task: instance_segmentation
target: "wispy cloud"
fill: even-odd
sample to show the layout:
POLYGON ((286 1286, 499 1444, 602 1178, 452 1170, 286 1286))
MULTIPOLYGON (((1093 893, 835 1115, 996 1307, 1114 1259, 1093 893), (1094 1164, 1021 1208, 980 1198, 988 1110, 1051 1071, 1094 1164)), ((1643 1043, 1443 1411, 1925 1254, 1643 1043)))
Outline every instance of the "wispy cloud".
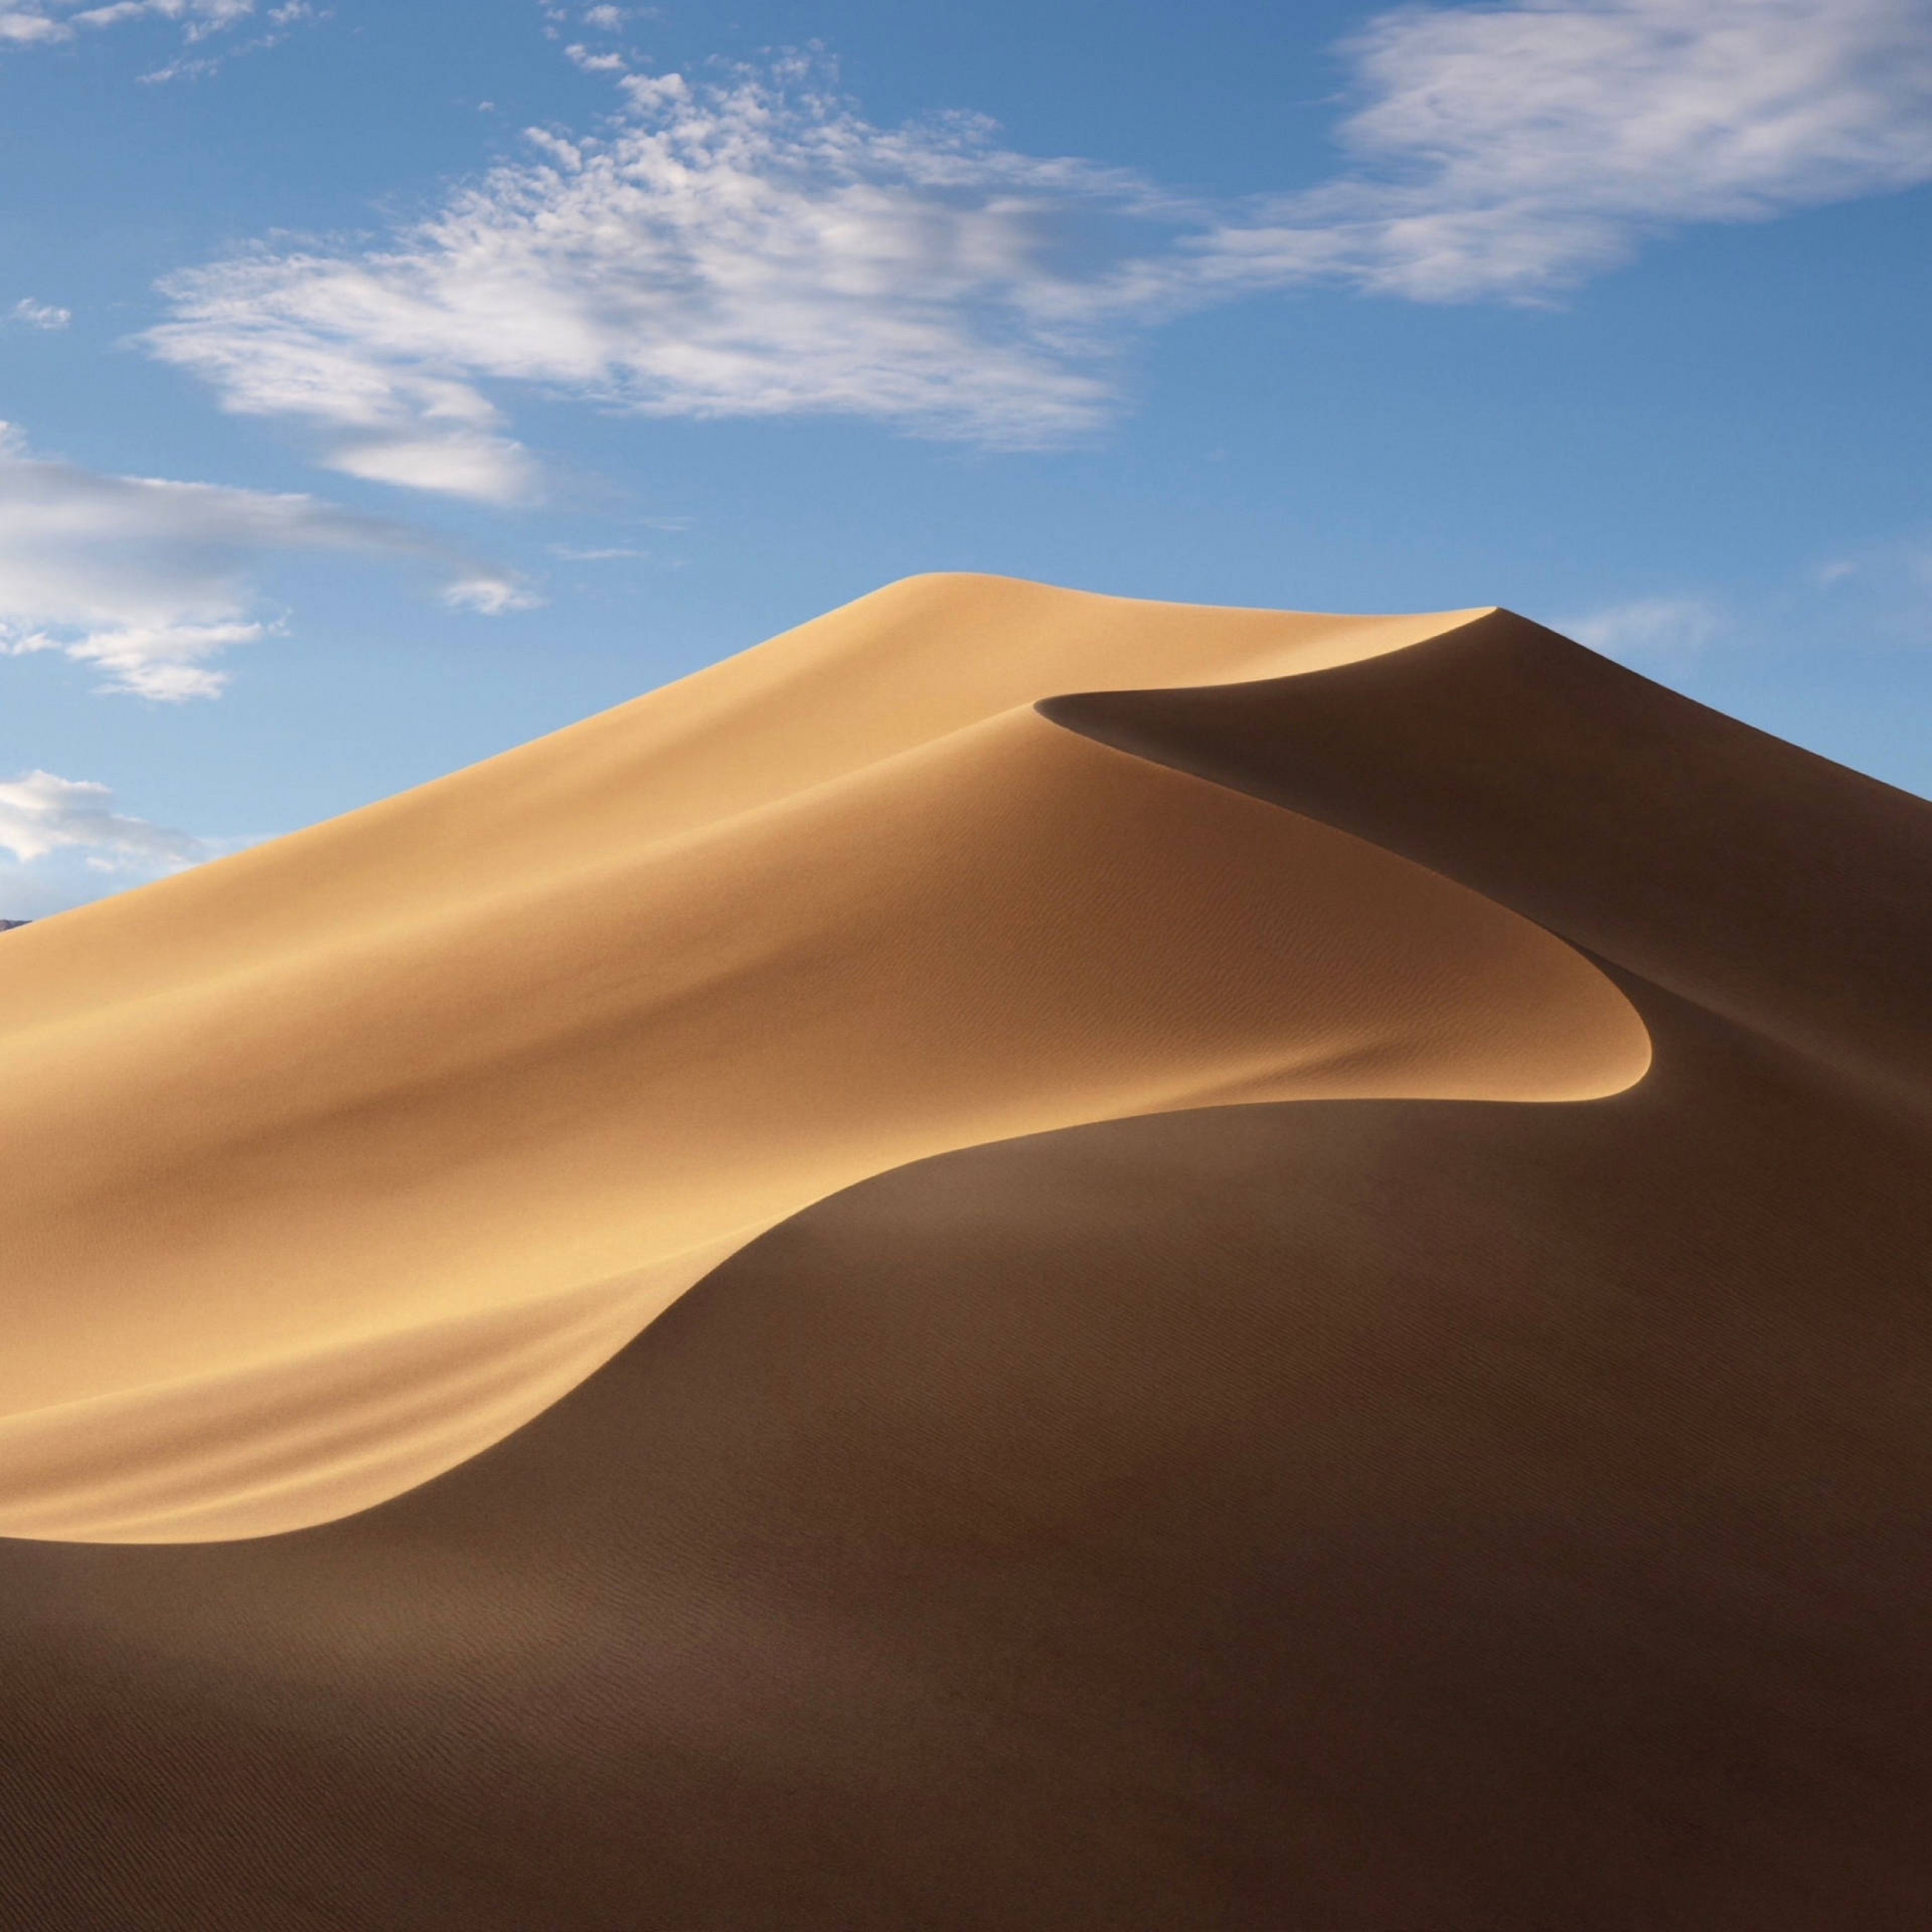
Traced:
POLYGON ((566 46, 563 50, 566 57, 581 70, 589 73, 621 73, 627 70, 629 64, 623 53, 614 49, 594 52, 583 43, 573 43, 566 46))
MULTIPOLYGON (((363 478, 502 503, 536 492, 538 466, 512 434, 504 393, 520 385, 625 413, 706 417, 842 413, 993 447, 1043 447, 1085 436, 1118 406, 1121 353, 1166 318, 1256 292, 1325 284, 1413 301, 1542 300, 1628 257, 1648 236, 1685 223, 1747 220, 1932 180, 1932 0, 1522 0, 1509 5, 1410 7, 1379 15, 1346 46, 1355 104, 1338 130, 1349 165, 1321 185, 1215 205, 1168 193, 1128 171, 1013 151, 986 121, 961 115, 886 130, 865 121, 821 70, 794 60, 716 84, 624 73, 619 111, 594 138, 529 131, 529 158, 498 166, 379 247, 266 248, 178 275, 166 286, 172 318, 145 338, 154 352, 209 381, 228 410, 308 422, 322 434, 325 461, 363 478)), ((550 31, 611 26, 616 10, 549 6, 550 31)), ((581 66, 611 61, 575 40, 565 50, 581 66)))
POLYGON ((87 5, 83 0, 0 0, 0 46, 45 45, 73 39, 80 32, 100 30, 141 19, 156 19, 179 23, 189 41, 197 41, 236 25, 255 13, 255 0, 110 0, 108 4, 87 5))
POLYGON ((1932 646, 1932 532, 1921 530, 1910 535, 1869 543, 1818 564, 1809 573, 1810 587, 1835 616, 1839 626, 1868 642, 1920 648, 1932 646))
POLYGON ((1078 271, 1060 263, 1070 223, 1106 210, 1136 211, 1149 197, 1137 179, 1076 162, 1036 161, 998 148, 985 123, 962 118, 888 133, 859 119, 798 65, 717 88, 695 88, 678 77, 624 82, 627 108, 605 137, 575 141, 532 130, 532 160, 498 168, 388 248, 363 253, 262 251, 177 276, 168 285, 175 318, 146 337, 154 352, 210 380, 230 410, 309 420, 328 434, 325 461, 355 474, 500 502, 529 495, 536 474, 485 384, 533 384, 628 412, 713 417, 844 413, 995 445, 1037 444, 1091 429, 1112 402, 1078 271))
POLYGON ((228 60, 280 46, 298 24, 316 22, 328 16, 304 0, 284 0, 284 3, 267 8, 262 30, 242 40, 227 42, 220 53, 196 53, 191 50, 205 36, 190 30, 187 35, 190 50, 138 77, 143 84, 155 85, 184 79, 194 79, 212 73, 228 60))
POLYGON ((213 854, 212 847, 191 835, 114 811, 111 790, 99 782, 70 780, 38 769, 0 784, 0 849, 24 864, 64 851, 83 852, 97 869, 113 870, 168 869, 200 862, 213 854))
POLYGON ((1555 628, 1596 650, 1660 675, 1686 669, 1704 653, 1753 649, 1824 654, 1932 648, 1932 532, 1922 528, 1872 539, 1799 563, 1770 579, 1729 586, 1721 595, 1682 593, 1635 597, 1554 621, 1555 628))
POLYGON ((235 847, 233 842, 216 844, 121 811, 108 786, 34 770, 0 782, 0 920, 29 920, 196 865, 235 847))
POLYGON ((1339 133, 1356 166, 1334 182, 1245 209, 1199 247, 1204 272, 1263 287, 1321 279, 1423 301, 1546 295, 1625 260, 1647 237, 1684 224, 1755 220, 1932 180, 1932 9, 1925 0, 1527 0, 1519 5, 1405 9, 1380 16, 1348 46, 1361 104, 1339 133))
POLYGON ((56 332, 66 329, 72 321, 72 311, 66 308, 43 303, 30 298, 21 298, 7 312, 6 319, 15 324, 45 332, 56 332))
POLYGON ((1723 637, 1730 627, 1724 611, 1711 600, 1695 597, 1641 598, 1579 617, 1561 627, 1580 643, 1614 658, 1651 662, 1692 655, 1723 637))
POLYGON ((216 696, 226 680, 214 661, 230 648, 257 641, 283 624, 253 579, 254 566, 274 552, 330 550, 388 555, 427 565, 445 578, 445 600, 487 613, 522 607, 531 599, 515 577, 483 569, 434 539, 386 520, 355 515, 307 495, 269 494, 196 483, 100 474, 60 460, 30 454, 19 434, 0 424, 0 655, 56 650, 104 673, 103 689, 165 701, 216 696))
POLYGON ((226 59, 277 45, 296 25, 325 17, 309 0, 287 0, 258 9, 258 0, 107 0, 92 5, 87 0, 0 0, 0 51, 63 44, 108 29, 141 22, 171 23, 177 27, 185 50, 138 78, 151 84, 212 73, 226 59), (226 39, 220 52, 199 51, 215 36, 253 22, 260 29, 244 39, 226 39))
POLYGON ((539 9, 546 22, 545 33, 550 39, 557 40, 577 23, 598 32, 615 33, 633 19, 657 19, 662 18, 662 9, 655 6, 622 6, 610 4, 594 4, 577 11, 554 0, 539 0, 539 9))

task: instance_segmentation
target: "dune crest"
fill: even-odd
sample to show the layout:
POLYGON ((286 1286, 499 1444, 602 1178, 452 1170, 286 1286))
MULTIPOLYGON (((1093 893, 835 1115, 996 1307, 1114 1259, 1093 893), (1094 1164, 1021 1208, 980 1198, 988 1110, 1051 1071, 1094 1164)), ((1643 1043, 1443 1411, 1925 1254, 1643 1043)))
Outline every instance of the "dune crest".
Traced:
POLYGON ((1233 687, 1365 662, 1457 631, 1484 614, 1352 619, 1134 603, 995 579, 934 577, 901 583, 650 696, 397 799, 10 937, 0 958, 0 1117, 13 1182, 0 1213, 11 1347, 0 1373, 0 1535, 162 1543, 256 1536, 328 1521, 398 1494, 475 1454, 560 1398, 719 1262, 764 1230, 852 1182, 930 1155, 1083 1124, 1238 1101, 1362 1098, 1579 1100, 1622 1090, 1648 1066, 1649 1036, 1624 997, 1581 954, 1512 910, 1351 830, 1054 722, 1036 703, 1085 690, 1233 687))

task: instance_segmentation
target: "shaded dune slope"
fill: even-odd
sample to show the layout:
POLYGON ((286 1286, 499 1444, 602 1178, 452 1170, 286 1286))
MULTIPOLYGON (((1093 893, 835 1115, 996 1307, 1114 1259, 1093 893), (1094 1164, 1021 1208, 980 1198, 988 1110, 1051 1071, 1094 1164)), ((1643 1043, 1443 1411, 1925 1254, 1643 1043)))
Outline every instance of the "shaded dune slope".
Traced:
POLYGON ((199 1540, 301 1527, 383 1499, 472 1454, 556 1399, 730 1252, 787 1216, 862 1177, 938 1151, 1077 1123, 1224 1101, 1393 1094, 1566 1100, 1612 1091, 1641 1075, 1648 1043, 1628 1003, 1577 954, 1508 909, 1347 832, 1056 726, 1029 700, 1104 668, 1179 682, 1292 672, 1406 645, 1451 619, 1330 620, 1125 603, 999 580, 913 580, 617 712, 394 801, 12 939, 0 962, 0 1122, 12 1184, 0 1209, 11 1346, 0 1368, 0 1533, 129 1541, 199 1540))
POLYGON ((1044 715, 1125 750, 1256 793, 1416 859, 1730 1019, 1835 1065, 1917 1107, 1932 1090, 1927 963, 1932 956, 1932 834, 1924 802, 1791 747, 1655 685, 1510 612, 1484 613, 1395 658, 1308 681, 1257 681, 1231 691, 1097 692, 1046 699, 1044 715))
POLYGON ((1243 690, 1096 695, 1048 704, 1059 724, 1412 862, 1594 952, 1643 1018, 1655 1060, 1628 1090, 1577 1106, 1462 1098, 1313 1098, 1114 1119, 947 1153, 869 1179, 772 1228, 529 1426, 434 1481, 356 1516, 290 1536, 176 1549, 0 1544, 0 1893, 22 1923, 142 1927, 1199 1927, 1916 1930, 1932 1889, 1932 1611, 1924 1505, 1932 1481, 1932 1081, 1927 1079, 1932 809, 1714 716, 1503 613, 1400 651, 1243 690))

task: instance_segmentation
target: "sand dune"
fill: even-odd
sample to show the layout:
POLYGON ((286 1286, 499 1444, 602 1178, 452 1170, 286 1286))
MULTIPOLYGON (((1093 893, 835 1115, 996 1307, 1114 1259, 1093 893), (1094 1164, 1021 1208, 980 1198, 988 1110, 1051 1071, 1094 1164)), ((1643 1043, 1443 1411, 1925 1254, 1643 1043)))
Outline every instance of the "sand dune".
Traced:
POLYGON ((10 1494, 39 1536, 235 1537, 169 1547, 0 1543, 0 1922, 53 1928, 1093 1928, 1484 1932, 1918 1932, 1932 1889, 1932 1614, 1923 1527, 1932 1477, 1932 808, 1713 715, 1505 612, 1361 622, 1164 610, 978 580, 919 580, 590 726, 328 828, 5 941, 5 1053, 38 1101, 7 1098, 9 1160, 40 1164, 5 1210, 23 1388, 92 1407, 94 1434, 22 1415, 10 1494), (623 1242, 693 1240, 736 1199, 776 1223, 590 1373, 703 1257, 693 1249, 628 1307, 606 1284, 623 1242), (804 746, 801 696, 849 670, 840 717, 896 675, 893 702, 804 746), (494 1431, 495 1443, 377 1506, 288 1536, 249 1532, 407 1481, 494 1431), (970 635, 998 675, 931 694, 970 635), (736 717, 772 747, 733 762, 736 717))
POLYGON ((1030 705, 1100 672, 1179 684, 1325 666, 1407 643, 1458 618, 1349 621, 1124 604, 1001 580, 933 579, 899 586, 649 699, 375 809, 12 938, 0 964, 1 1128, 14 1151, 0 1244, 18 1260, 0 1386, 0 1533, 126 1540, 194 1539, 287 1530, 377 1502, 471 1455, 557 1398, 733 1250, 790 1214, 859 1179, 936 1152, 1077 1123, 1233 1100, 1387 1095, 1567 1100, 1611 1092, 1641 1075, 1648 1043, 1629 1005, 1581 956, 1505 908, 1347 833, 1058 728, 1030 705))

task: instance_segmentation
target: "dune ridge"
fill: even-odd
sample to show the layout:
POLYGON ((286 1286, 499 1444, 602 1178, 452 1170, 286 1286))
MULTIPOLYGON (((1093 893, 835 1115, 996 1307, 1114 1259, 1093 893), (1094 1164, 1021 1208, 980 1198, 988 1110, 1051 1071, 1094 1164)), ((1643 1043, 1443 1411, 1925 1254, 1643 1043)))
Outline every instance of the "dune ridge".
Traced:
POLYGON ((1412 648, 1472 614, 1354 620, 1138 604, 990 578, 927 578, 896 586, 664 691, 398 799, 18 936, 0 961, 1 1118, 15 1183, 0 1215, 13 1347, 0 1372, 0 1534, 109 1541, 193 1540, 283 1532, 370 1505, 473 1454, 560 1397, 736 1248, 820 1198, 909 1160, 1087 1121, 1227 1103, 1367 1096, 1565 1100, 1616 1092, 1648 1064, 1642 1023, 1594 966, 1519 915, 1376 845, 1223 783, 1060 729, 1035 702, 1097 678, 1184 688, 1298 675, 1412 648))
POLYGON ((58 1932, 322 1932, 401 1923, 443 1932, 1058 1928, 1481 1927, 1486 1932, 1920 1932, 1932 1886, 1932 1614, 1923 1527, 1931 1482, 1932 807, 1720 716, 1501 611, 1300 677, 1046 701, 1094 753, 1250 792, 1440 876, 1587 951, 1641 1018, 1654 1056, 1642 1080, 1583 1105, 1453 1098, 1315 1098, 1134 1114, 947 1151, 862 1180, 751 1241, 544 1413, 432 1481, 298 1534, 145 1546, 0 1539, 0 1919, 58 1932))

